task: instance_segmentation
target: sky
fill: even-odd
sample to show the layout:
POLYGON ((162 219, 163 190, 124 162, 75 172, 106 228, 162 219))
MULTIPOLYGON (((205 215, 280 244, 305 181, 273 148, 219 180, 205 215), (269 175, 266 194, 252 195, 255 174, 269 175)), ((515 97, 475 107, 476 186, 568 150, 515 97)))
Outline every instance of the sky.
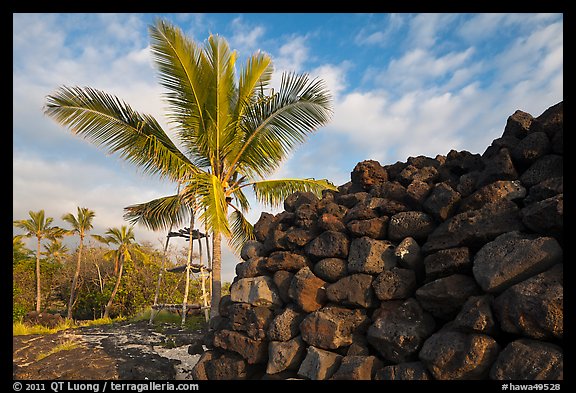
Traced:
MULTIPOLYGON (((518 109, 536 116, 563 99, 563 14, 472 14, 450 13, 432 14, 273 13, 137 14, 54 14, 14 13, 13 18, 13 220, 28 219, 28 212, 43 209, 56 225, 67 227, 60 217, 83 206, 95 211, 93 234, 103 234, 108 228, 129 225, 123 219, 124 207, 174 193, 175 184, 145 175, 137 168, 81 139, 43 114, 46 97, 61 86, 87 86, 114 94, 136 110, 154 116, 171 136, 163 99, 164 92, 150 54, 148 28, 159 17, 178 25, 193 41, 204 42, 211 33, 223 36, 238 53, 237 67, 258 49, 271 55, 275 68, 273 83, 278 83, 282 72, 305 73, 325 81, 333 97, 333 116, 329 123, 315 131, 282 165, 272 177, 326 178, 338 186, 347 182, 356 163, 370 158, 385 166, 418 155, 433 157, 453 150, 483 153, 492 140, 501 136, 507 117, 518 109)), ((136 241, 148 241, 161 249, 167 234, 135 226, 136 241)), ((223 252, 222 280, 231 282, 239 259, 226 247, 223 252)), ((283 209, 260 206, 253 200, 248 218, 254 225, 263 211, 277 213, 283 209)))

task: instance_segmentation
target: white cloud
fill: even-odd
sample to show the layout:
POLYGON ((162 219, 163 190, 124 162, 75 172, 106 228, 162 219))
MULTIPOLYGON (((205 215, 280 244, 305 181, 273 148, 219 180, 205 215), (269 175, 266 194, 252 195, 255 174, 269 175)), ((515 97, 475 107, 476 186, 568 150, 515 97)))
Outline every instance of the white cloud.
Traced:
MULTIPOLYGON (((466 68, 474 52, 474 48, 470 47, 462 51, 458 52, 451 52, 444 55, 438 55, 429 50, 421 49, 414 49, 406 53, 400 58, 391 60, 386 70, 378 75, 378 79, 384 84, 388 86, 393 86, 397 89, 403 91, 420 88, 430 84, 438 84, 438 81, 445 77, 454 75, 455 72, 466 68)), ((462 73, 459 78, 462 79, 462 73)))
POLYGON ((364 151, 367 158, 378 159, 382 164, 394 162, 398 160, 404 161, 410 155, 431 155, 447 153, 452 145, 456 149, 458 143, 453 135, 456 131, 457 122, 452 118, 458 108, 455 103, 460 99, 448 93, 438 94, 428 91, 415 91, 403 95, 393 102, 388 100, 384 92, 353 93, 346 96, 337 106, 334 121, 330 128, 344 134, 352 144, 358 146, 358 150, 364 151))
POLYGON ((318 78, 323 80, 334 99, 338 99, 339 95, 347 88, 346 73, 351 67, 350 61, 345 61, 339 65, 329 64, 324 64, 308 72, 311 78, 318 78))
POLYGON ((409 20, 409 30, 405 45, 409 48, 429 48, 433 46, 438 42, 439 34, 446 30, 454 20, 458 18, 458 14, 440 13, 425 13, 423 14, 418 14, 409 20))
MULTIPOLYGON (((48 159, 33 155, 29 152, 15 151, 13 159, 13 188, 15 195, 13 199, 13 219, 25 219, 29 210, 35 211, 44 209, 47 215, 52 216, 59 225, 64 225, 60 218, 63 214, 76 211, 77 206, 86 207, 96 212, 95 231, 104 232, 108 227, 128 225, 123 219, 124 207, 174 193, 173 187, 166 183, 145 178, 121 165, 112 168, 108 168, 98 164, 79 160, 61 159, 48 159), (131 176, 125 175, 131 172, 131 176)), ((137 227, 136 231, 138 240, 154 240, 158 235, 143 228, 137 227)))
POLYGON ((377 45, 383 47, 388 46, 396 42, 395 35, 405 25, 406 19, 406 15, 393 13, 391 14, 386 14, 382 21, 379 20, 368 24, 367 26, 362 27, 355 37, 354 41, 358 45, 377 45))
POLYGON ((548 14, 542 13, 538 14, 518 13, 481 13, 472 15, 472 17, 464 21, 457 30, 458 34, 469 42, 479 42, 493 36, 499 32, 506 32, 513 28, 515 32, 522 32, 528 29, 534 29, 534 26, 547 23, 558 18, 559 14, 548 14))
POLYGON ((242 54, 247 56, 258 49, 260 49, 259 44, 265 32, 265 28, 262 26, 254 26, 246 23, 241 16, 236 18, 231 21, 231 28, 233 32, 233 35, 230 40, 231 48, 237 50, 242 54))
POLYGON ((278 48, 278 53, 274 58, 274 63, 276 71, 290 71, 301 72, 310 55, 310 50, 306 43, 307 38, 304 36, 292 35, 287 38, 285 43, 278 48))
MULTIPOLYGON (((556 22, 535 30, 531 31, 529 35, 519 37, 494 60, 498 73, 497 79, 501 83, 505 83, 509 85, 513 85, 523 80, 543 77, 547 77, 550 75, 537 75, 539 64, 553 51, 556 55, 556 60, 562 60, 561 53, 563 46, 563 22, 556 22)), ((562 61, 555 61, 555 67, 552 71, 558 72, 562 65, 562 61)))

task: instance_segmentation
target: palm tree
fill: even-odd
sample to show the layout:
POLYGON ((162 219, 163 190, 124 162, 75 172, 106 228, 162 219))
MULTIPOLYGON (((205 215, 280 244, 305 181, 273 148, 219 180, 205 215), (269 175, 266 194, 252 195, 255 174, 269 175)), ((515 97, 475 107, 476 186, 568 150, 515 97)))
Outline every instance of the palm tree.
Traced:
POLYGON ((116 250, 111 250, 104 254, 105 258, 114 259, 115 266, 119 266, 115 285, 105 308, 105 311, 103 317, 108 318, 115 297, 120 285, 123 271, 124 263, 132 261, 132 254, 135 253, 144 256, 144 254, 140 251, 139 246, 135 241, 135 236, 133 231, 133 227, 121 226, 121 228, 110 228, 105 232, 105 236, 96 235, 92 235, 93 238, 108 245, 113 244, 118 246, 116 250))
MULTIPOLYGON (((69 249, 60 239, 55 239, 46 244, 43 245, 44 251, 41 253, 46 256, 46 264, 44 264, 44 278, 45 292, 43 301, 47 309, 50 304, 54 290, 60 285, 60 280, 57 280, 56 278, 63 266, 62 259, 68 253, 69 249)), ((68 236, 71 233, 67 233, 68 236)))
POLYGON ((13 235, 13 266, 19 263, 23 260, 32 259, 33 252, 27 248, 24 242, 22 241, 23 235, 13 235))
POLYGON ((69 249, 65 244, 63 244, 61 240, 55 239, 50 241, 49 245, 44 244, 44 250, 43 254, 49 257, 56 259, 59 264, 62 264, 62 257, 68 253, 69 249))
POLYGON ((45 113, 77 134, 140 167, 146 173, 157 175, 182 185, 180 192, 148 202, 127 207, 125 217, 132 223, 140 223, 153 230, 166 230, 171 224, 184 225, 193 207, 212 234, 212 316, 217 315, 221 292, 221 235, 225 236, 236 251, 248 239, 253 238, 252 225, 243 217, 250 207, 244 190, 250 188, 258 200, 272 206, 278 205, 289 195, 297 191, 311 191, 318 194, 324 189, 336 189, 328 180, 296 179, 264 180, 274 173, 294 148, 305 141, 306 137, 329 120, 332 112, 330 95, 322 80, 310 80, 307 74, 283 73, 278 91, 269 87, 273 69, 271 57, 261 51, 251 55, 236 76, 236 51, 231 51, 225 39, 211 34, 203 47, 185 36, 180 29, 159 19, 149 30, 153 57, 159 73, 160 82, 167 90, 168 117, 174 127, 181 149, 176 145, 153 117, 135 111, 119 98, 88 87, 62 87, 47 98, 45 113))
POLYGON ((80 242, 78 250, 78 254, 76 267, 71 286, 69 300, 67 310, 67 319, 72 319, 72 312, 74 301, 76 288, 80 274, 84 238, 86 234, 86 232, 93 228, 92 220, 93 220, 96 212, 83 207, 77 207, 77 216, 75 216, 71 213, 68 213, 62 216, 63 220, 69 223, 72 227, 71 233, 77 233, 80 238, 80 242))
POLYGON ((53 219, 52 217, 45 217, 45 213, 43 209, 36 212, 29 211, 30 218, 26 220, 17 220, 13 221, 13 225, 28 232, 22 236, 27 237, 37 237, 36 268, 36 312, 41 312, 41 276, 40 265, 41 241, 45 238, 51 240, 57 239, 63 237, 67 232, 67 231, 56 226, 51 226, 53 219))

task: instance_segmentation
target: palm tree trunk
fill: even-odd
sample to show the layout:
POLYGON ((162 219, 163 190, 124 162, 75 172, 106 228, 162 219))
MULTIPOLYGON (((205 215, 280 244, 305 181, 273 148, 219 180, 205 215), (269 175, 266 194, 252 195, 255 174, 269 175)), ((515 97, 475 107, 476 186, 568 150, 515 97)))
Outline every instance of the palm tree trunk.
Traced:
MULTIPOLYGON (((212 285, 212 261, 210 253, 209 239, 209 232, 208 227, 206 221, 204 223, 205 231, 206 237, 205 235, 205 240, 207 255, 207 265, 209 273, 208 272, 209 290, 210 298, 212 295, 213 290, 212 285)), ((206 209, 203 210, 206 211, 206 209)))
POLYGON ((78 256, 76 268, 71 287, 67 313, 67 319, 72 320, 72 313, 76 288, 78 280, 80 274, 81 264, 81 258, 83 247, 83 236, 80 236, 80 243, 78 251, 78 256))
POLYGON ((105 312, 104 313, 103 318, 109 318, 109 313, 114 299, 119 288, 123 271, 123 258, 119 257, 120 261, 119 266, 119 270, 115 286, 109 300, 105 308, 105 312))
POLYGON ((95 265, 95 266, 97 270, 99 281, 100 292, 103 293, 103 283, 101 274, 99 266, 96 262, 95 265))
POLYGON ((40 266, 40 255, 41 239, 42 238, 38 237, 37 247, 36 262, 36 312, 40 313, 41 309, 41 289, 40 266))
POLYGON ((184 297, 182 307, 182 325, 185 324, 187 309, 188 296, 189 292, 190 276, 191 264, 193 249, 193 238, 194 216, 194 212, 191 208, 191 216, 189 234, 190 232, 188 255, 187 259, 186 272, 186 277, 184 297))
POLYGON ((219 315, 218 309, 221 297, 221 235, 218 233, 213 233, 213 247, 212 270, 212 288, 211 307, 210 318, 213 318, 219 315))

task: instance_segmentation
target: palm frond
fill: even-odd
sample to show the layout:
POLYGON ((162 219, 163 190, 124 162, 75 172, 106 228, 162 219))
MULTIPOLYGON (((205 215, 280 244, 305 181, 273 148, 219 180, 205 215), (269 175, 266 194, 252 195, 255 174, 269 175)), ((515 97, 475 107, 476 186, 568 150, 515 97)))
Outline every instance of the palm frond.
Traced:
POLYGON ((235 200, 238 205, 241 212, 245 213, 250 209, 250 205, 248 199, 241 188, 237 188, 233 193, 234 197, 235 200))
MULTIPOLYGON (((209 88, 211 72, 208 60, 201 47, 184 35, 181 29, 163 20, 159 20, 149 28, 152 55, 159 73, 160 84, 169 91, 165 96, 169 106, 168 117, 178 133, 182 142, 186 147, 192 157, 200 159, 206 157, 205 151, 201 151, 197 138, 205 135, 205 131, 210 119, 206 118, 205 111, 210 90, 209 88)), ((202 161, 202 165, 196 163, 202 167, 209 165, 209 162, 202 161)))
POLYGON ((46 233, 46 238, 53 241, 59 239, 63 238, 65 236, 72 235, 74 231, 67 230, 63 228, 57 227, 51 227, 46 233))
POLYGON ((310 80, 307 74, 283 73, 280 90, 269 98, 263 97, 248 108, 239 126, 239 131, 243 137, 242 145, 231 164, 230 174, 240 167, 252 171, 260 177, 264 177, 277 168, 295 146, 304 142, 307 135, 328 122, 332 116, 331 96, 322 80, 310 80))
POLYGON ((235 254, 239 257, 242 248, 247 241, 255 239, 254 231, 253 230, 253 226, 244 216, 239 210, 234 210, 231 214, 229 218, 231 225, 231 235, 228 241, 230 247, 235 254))
POLYGON ((211 166, 215 175, 218 176, 223 172, 222 163, 227 154, 227 150, 235 136, 234 131, 230 126, 232 120, 231 111, 231 104, 235 96, 235 72, 236 52, 231 50, 226 40, 217 35, 210 35, 204 51, 210 65, 211 74, 210 79, 211 79, 206 109, 210 117, 212 125, 207 135, 206 141, 211 157, 211 166))
POLYGON ((96 234, 91 234, 91 237, 96 240, 107 245, 111 243, 113 239, 109 236, 104 236, 96 234))
POLYGON ((258 96, 258 92, 263 91, 268 85, 271 79, 274 68, 270 56, 259 51, 248 58, 245 65, 240 72, 238 84, 238 95, 236 108, 235 119, 241 119, 243 116, 247 107, 254 103, 258 96))
POLYGON ((72 228, 71 232, 80 234, 93 228, 92 220, 95 216, 95 212, 87 208, 77 207, 77 216, 75 216, 71 213, 67 213, 62 216, 62 220, 63 220, 70 224, 72 228))
POLYGON ((276 207, 283 203, 286 198, 295 192, 299 191, 308 192, 312 192, 320 197, 322 191, 326 189, 337 190, 337 188, 332 183, 325 179, 316 180, 316 179, 295 179, 264 180, 246 184, 247 185, 252 185, 256 198, 262 203, 272 207, 276 207))
POLYGON ((188 206, 195 206, 197 210, 203 210, 199 218, 216 234, 222 234, 227 237, 230 236, 230 229, 227 217, 227 203, 223 185, 221 180, 217 177, 210 173, 200 173, 195 175, 185 186, 181 194, 182 199, 188 206))
POLYGON ((150 116, 136 112, 127 104, 118 98, 109 94, 92 88, 68 87, 64 86, 48 97, 44 112, 62 125, 70 128, 72 132, 90 141, 96 145, 104 148, 110 153, 118 153, 120 157, 142 169, 146 173, 156 174, 177 181, 194 168, 193 164, 181 153, 154 118, 150 116))
POLYGON ((124 219, 133 224, 141 224, 154 231, 159 230, 166 230, 172 226, 181 226, 187 222, 189 215, 189 208, 181 201, 180 196, 177 194, 159 198, 143 203, 132 205, 124 208, 124 219))

